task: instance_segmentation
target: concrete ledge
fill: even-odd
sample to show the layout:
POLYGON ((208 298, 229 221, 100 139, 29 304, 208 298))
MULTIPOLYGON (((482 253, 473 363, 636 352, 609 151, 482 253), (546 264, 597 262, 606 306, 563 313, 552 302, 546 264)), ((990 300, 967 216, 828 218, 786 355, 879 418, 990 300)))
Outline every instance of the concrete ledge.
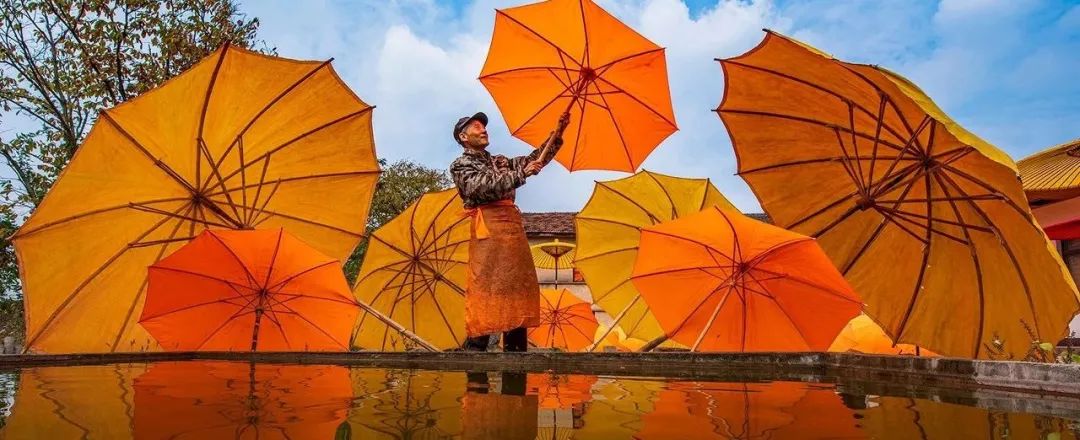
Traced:
POLYGON ((550 371, 558 373, 678 378, 725 381, 781 380, 840 383, 883 383, 911 387, 944 387, 967 390, 994 390, 1035 395, 1053 395, 1080 404, 1080 365, 1049 364, 901 356, 866 355, 845 353, 577 353, 535 352, 528 353, 418 352, 393 353, 383 352, 332 353, 310 352, 259 353, 237 352, 177 352, 173 353, 122 353, 54 355, 0 355, 0 368, 20 368, 45 366, 197 360, 247 361, 277 363, 319 364, 324 363, 389 368, 412 368, 438 370, 475 370, 550 371))

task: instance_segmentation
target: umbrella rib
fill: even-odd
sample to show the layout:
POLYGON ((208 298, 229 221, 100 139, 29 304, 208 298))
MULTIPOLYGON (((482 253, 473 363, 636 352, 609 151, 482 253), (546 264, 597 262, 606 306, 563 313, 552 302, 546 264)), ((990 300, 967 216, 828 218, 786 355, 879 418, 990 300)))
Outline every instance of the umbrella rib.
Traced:
MULTIPOLYGON (((841 131, 845 133, 852 133, 857 137, 869 140, 874 140, 873 136, 835 124, 806 117, 761 111, 730 109, 718 109, 717 112, 756 116, 789 120, 841 131)), ((881 139, 881 144, 900 152, 905 148, 894 143, 881 139)))
MULTIPOLYGON (((912 293, 909 302, 897 328, 895 341, 899 342, 902 338, 908 322, 916 304, 924 288, 923 283, 932 247, 932 242, 933 234, 931 233, 933 220, 932 203, 927 202, 928 217, 926 228, 927 229, 922 261, 917 279, 912 293)), ((933 196, 930 184, 930 173, 925 173, 926 185, 926 196, 928 199, 933 196)))
MULTIPOLYGON (((874 175, 874 171, 881 133, 882 127, 884 123, 885 99, 883 95, 880 99, 879 110, 876 119, 875 138, 872 149, 870 163, 870 167, 868 175, 870 176, 868 183, 872 183, 874 175)), ((854 130, 854 125, 852 122, 852 127, 854 130)))
MULTIPOLYGON (((718 60, 724 63, 736 65, 780 77, 817 89, 842 101, 847 101, 847 98, 843 95, 825 87, 810 82, 778 71, 762 67, 755 66, 729 59, 724 60, 718 60)), ((850 103, 867 115, 873 117, 873 113, 868 109, 858 103, 852 102, 850 103)), ((883 127, 897 138, 902 139, 906 137, 902 135, 893 128, 887 124, 883 127)), ((879 96, 886 96, 879 90, 879 96)), ((905 127, 910 134, 911 130, 910 127, 905 127)), ((906 122, 901 116, 900 120, 904 121, 906 126, 906 122)), ((728 111, 718 109, 716 111, 728 111)))
MULTIPOLYGON (((976 225, 936 218, 935 221, 949 225, 958 226, 986 233, 993 233, 990 229, 976 225)), ((926 220, 928 217, 924 215, 896 209, 879 207, 877 208, 886 210, 895 214, 926 220)), ((922 202, 927 203, 932 203, 936 200, 930 199, 923 199, 922 202)), ((996 200, 996 198, 992 198, 991 200, 996 200)))
POLYGON ((203 273, 165 266, 152 266, 154 269, 184 274, 206 279, 216 281, 235 287, 254 290, 259 290, 250 285, 244 285, 228 280, 203 273))
MULTIPOLYGON (((431 233, 435 231, 435 224, 445 211, 458 197, 450 197, 435 213, 432 217, 432 220, 426 229, 424 236, 420 238, 421 250, 418 254, 427 252, 430 246, 434 245, 443 234, 440 234, 435 237, 429 243, 427 240, 431 233)), ((446 230, 452 229, 455 226, 469 217, 463 215, 459 217, 458 221, 450 225, 446 230)), ((421 199, 416 202, 416 209, 420 208, 420 202, 424 199, 421 195, 421 199)), ((414 209, 413 219, 415 219, 415 211, 414 209)))
MULTIPOLYGON (((879 86, 864 75, 851 67, 846 63, 837 61, 840 66, 854 74, 876 90, 879 96, 887 97, 891 96, 887 93, 879 86)), ((912 130, 906 118, 890 97, 887 101, 903 124, 908 133, 914 137, 918 137, 912 130)), ((875 66, 868 66, 870 67, 880 72, 880 69, 875 66)), ((915 142, 921 145, 918 141, 915 142)))
MULTIPOLYGON (((764 294, 746 286, 744 288, 752 291, 763 297, 770 299, 792 324, 792 326, 802 339, 809 349, 811 345, 808 339, 796 323, 794 319, 777 298, 777 296, 761 281, 756 278, 751 271, 747 271, 747 275, 761 288, 764 294)), ((786 277, 778 279, 787 279, 786 277)))
MULTIPOLYGON (((845 276, 849 272, 870 247, 887 225, 889 224, 890 220, 883 215, 881 221, 872 234, 851 260, 847 263, 841 272, 845 276)), ((894 208, 899 206, 900 201, 906 197, 914 187, 914 185, 908 185, 895 202, 889 202, 893 204, 894 208)))
MULTIPOLYGON (((397 292, 394 296, 389 311, 386 315, 392 319, 399 303, 402 292, 404 289, 405 281, 403 281, 401 285, 397 287, 397 292)), ((387 338, 389 337, 390 327, 386 326, 383 336, 381 346, 384 350, 387 345, 387 338)), ((412 277, 415 281, 415 276, 411 271, 404 274, 406 280, 412 277)), ((411 325, 410 331, 416 331, 415 320, 411 325)), ((387 291, 388 290, 383 290, 380 294, 387 291)))
MULTIPOLYGON (((841 162, 847 159, 840 157, 827 157, 825 158, 811 159, 787 162, 755 168, 738 172, 739 175, 743 175, 765 171, 792 166, 806 165, 818 163, 837 162, 841 162)), ((874 156, 859 156, 849 158, 857 161, 864 160, 872 160, 874 156)), ((891 157, 881 157, 877 159, 883 160, 897 159, 897 156, 891 157)), ((917 160, 914 158, 901 158, 898 160, 917 160)))
MULTIPOLYGON (((409 254, 379 237, 377 234, 372 234, 371 238, 376 240, 382 243, 386 246, 398 252, 403 256, 410 259, 414 256, 409 254)), ((417 260, 415 265, 434 273, 439 273, 422 261, 417 260)), ((452 282, 446 282, 446 284, 460 293, 464 294, 464 290, 452 282)))
POLYGON ((604 188, 614 193, 629 202, 640 210, 647 216, 649 217, 653 224, 659 223, 662 221, 651 212, 632 198, 610 186, 605 182, 597 182, 597 186, 604 188))
MULTIPOLYGON (((943 163, 942 167, 946 170, 951 172, 981 187, 985 190, 992 193, 1001 193, 984 181, 973 176, 959 169, 954 167, 949 163, 943 163)), ((1042 231, 1032 219, 1031 214, 1026 211, 1018 205, 1009 197, 1003 195, 1002 200, 1022 217, 1037 231, 1042 231)), ((942 174, 951 181, 949 182, 959 190, 959 185, 945 174, 942 174)), ((961 191, 962 197, 969 197, 966 192, 961 191)))
MULTIPOLYGON (((141 318, 139 322, 146 322, 158 319, 162 317, 201 307, 217 304, 226 304, 235 306, 242 309, 248 306, 245 304, 238 304, 230 301, 238 299, 245 299, 250 297, 253 295, 245 295, 233 289, 238 295, 192 304, 175 309, 150 316, 141 318)), ((248 303, 250 305, 250 299, 248 303)))
MULTIPOLYGON (((370 301, 365 302, 374 310, 377 310, 374 304, 386 293, 395 288, 390 284, 395 282, 402 275, 407 273, 406 269, 405 270, 394 271, 394 275, 385 283, 383 285, 370 301)), ((354 330, 353 337, 354 338, 358 335, 363 326, 364 320, 370 315, 375 316, 366 310, 364 312, 359 318, 354 330)), ((393 319, 392 313, 385 315, 389 319, 393 319)), ((408 263, 406 267, 412 267, 411 263, 408 263)), ((357 288, 361 284, 357 282, 356 284, 357 288)), ((384 344, 381 348, 385 348, 385 340, 384 344)), ((375 237, 373 233, 371 237, 375 237)), ((371 274, 375 273, 374 270, 371 274)))
POLYGON ((662 114, 651 106, 632 94, 603 77, 597 77, 596 80, 604 83, 618 92, 624 94, 629 98, 636 102, 643 107, 671 126, 672 128, 676 128, 677 126, 674 121, 673 121, 666 116, 662 114))
POLYGON ((369 106, 362 109, 344 115, 301 134, 275 147, 243 164, 236 170, 225 176, 222 180, 228 180, 240 173, 244 169, 280 151, 313 134, 340 123, 358 116, 371 112, 375 107, 369 106))
POLYGON ((339 261, 337 260, 330 260, 300 271, 267 288, 269 290, 279 290, 287 284, 297 278, 306 274, 324 267, 333 265, 339 261))
MULTIPOLYGON (((33 334, 27 336, 26 343, 26 347, 32 347, 37 340, 51 326, 53 322, 59 315, 75 298, 84 288, 114 262, 126 253, 131 248, 126 246, 113 255, 81 282, 55 309, 42 324, 40 328, 33 334)), ((138 241, 146 237, 170 219, 169 217, 165 217, 154 224, 148 229, 137 237, 134 241, 138 241)))
POLYGON ((259 295, 251 295, 247 304, 234 314, 224 320, 221 325, 216 328, 210 333, 195 347, 193 351, 199 351, 208 342, 236 318, 248 313, 245 309, 253 303, 253 300, 259 295))
MULTIPOLYGON (((134 298, 125 315, 122 326, 111 346, 113 352, 119 344, 120 338, 126 331, 137 304, 144 294, 148 281, 148 275, 143 275, 143 281, 138 290, 135 298, 134 298)), ((168 247, 168 242, 162 244, 161 248, 151 264, 152 265, 160 261, 168 247)), ((174 237, 183 225, 184 221, 176 221, 176 225, 170 233, 169 238, 174 237)), ((193 204, 189 203, 187 206, 187 212, 193 210, 193 204)))
MULTIPOLYGON (((575 137, 574 145, 571 157, 569 170, 573 171, 579 153, 581 149, 580 141, 582 132, 584 131, 584 126, 586 111, 586 107, 584 102, 577 103, 579 104, 581 115, 578 121, 577 130, 575 137)), ((573 98, 567 111, 574 105, 576 98, 573 98)))
MULTIPOLYGON (((979 323, 974 345, 973 357, 977 359, 982 346, 981 342, 984 334, 985 318, 985 288, 982 275, 982 271, 975 243, 966 227, 961 227, 969 244, 969 248, 974 266, 979 298, 979 323)), ((950 199, 949 203, 958 221, 963 222, 963 217, 961 212, 955 201, 951 199, 951 193, 945 182, 940 175, 936 174, 934 176, 946 197, 950 199)))
MULTIPOLYGON (((252 202, 252 207, 258 204, 261 197, 262 190, 265 183, 265 179, 268 169, 270 160, 270 156, 266 156, 263 161, 263 164, 253 201, 252 202)), ((277 188, 282 181, 279 179, 272 192, 263 203, 259 209, 265 209, 271 199, 277 188)), ((245 218, 245 223, 250 224, 254 223, 254 218, 257 214, 254 212, 247 212, 245 218)), ((242 181, 242 189, 246 195, 247 189, 242 181)), ((242 171, 242 176, 246 175, 246 171, 242 171)))
POLYGON ((559 53, 564 55, 576 64, 580 66, 584 64, 579 61, 570 54, 561 48, 553 42, 528 26, 501 10, 496 10, 496 14, 504 17, 536 36, 539 39, 549 45, 559 53))
MULTIPOLYGON (((447 248, 452 248, 462 244, 468 243, 471 239, 463 239, 452 242, 448 241, 437 247, 438 241, 443 238, 448 238, 452 230, 462 225, 471 219, 464 216, 446 228, 425 245, 423 247, 418 254, 420 256, 439 255, 440 252, 446 252, 447 248)), ((436 258, 429 257, 424 259, 439 260, 447 260, 449 259, 434 257, 436 258)))
MULTIPOLYGON (((857 166, 861 167, 860 162, 856 160, 854 165, 851 157, 853 156, 849 155, 839 129, 834 126, 833 131, 835 135, 837 143, 840 149, 842 156, 841 164, 843 165, 845 171, 860 193, 866 193, 866 185, 856 173, 854 168, 857 166)), ((857 149, 854 157, 858 157, 857 149)), ((853 141, 856 138, 852 137, 853 141)))
POLYGON ((113 119, 108 110, 104 110, 99 115, 112 125, 149 160, 182 187, 193 194, 196 192, 194 188, 174 170, 161 160, 153 156, 146 147, 140 143, 125 129, 113 119))
POLYGON ((293 301, 297 299, 303 299, 334 302, 345 305, 357 306, 358 302, 354 300, 340 299, 335 298, 314 296, 305 294, 296 293, 292 293, 284 291, 271 291, 270 293, 288 298, 281 300, 274 299, 280 303, 293 301))
MULTIPOLYGON (((928 124, 932 124, 935 122, 927 116, 920 123, 917 129, 905 143, 904 149, 899 152, 895 159, 891 162, 889 167, 882 177, 882 178, 878 180, 878 184, 894 177, 892 173, 899 164, 900 161, 908 152, 912 143, 916 141, 918 137, 928 124)), ((920 158, 913 154, 912 160, 919 160, 920 158)), ((910 168, 910 165, 901 169, 906 170, 910 168)), ((875 184, 871 181, 869 186, 873 187, 875 184)), ((905 171, 896 174, 901 175, 905 173, 905 171)))
MULTIPOLYGON (((994 230, 994 235, 999 238, 1024 288, 1026 298, 1031 311, 1033 322, 1036 332, 1040 331, 1038 323, 1038 314, 1034 302, 1029 284, 1009 243, 1005 241, 1001 232, 991 220, 987 213, 973 201, 969 200, 968 203, 973 210, 979 215, 984 222, 994 230)), ((943 179, 954 187, 962 196, 966 196, 966 192, 946 173, 941 174, 943 179)), ((1029 221, 1028 223, 1037 229, 1039 228, 1029 221)), ((963 178, 966 174, 960 174, 963 178)), ((1011 198, 1006 200, 1011 202, 1011 198)))
MULTIPOLYGON (((612 123, 615 128, 627 159, 631 169, 636 169, 638 164, 635 164, 630 152, 629 146, 616 119, 604 94, 600 93, 599 95, 604 104, 603 108, 607 113, 612 123)), ((598 93, 600 89, 594 84, 591 85, 597 88, 598 93)))
POLYGON ((371 269, 361 278, 356 281, 355 285, 358 286, 364 281, 370 277, 382 271, 399 272, 398 270, 390 270, 391 267, 408 263, 409 262, 397 261, 382 266, 371 269))
POLYGON ((280 215, 284 217, 284 215, 269 211, 272 215, 268 215, 260 219, 257 218, 268 212, 266 209, 275 194, 280 187, 280 180, 275 182, 270 192, 259 208, 250 212, 251 222, 251 229, 270 219, 274 213, 275 214, 280 215))
POLYGON ((658 48, 651 49, 634 54, 622 57, 617 59, 595 68, 596 71, 607 70, 614 66, 616 64, 635 58, 643 56, 652 54, 657 52, 661 52, 666 49, 662 47, 656 47, 658 48))
POLYGON ((459 345, 465 341, 460 340, 454 331, 452 326, 449 322, 447 317, 440 304, 436 295, 436 290, 434 285, 430 287, 430 295, 434 304, 440 315, 443 320, 444 324, 449 332, 455 343, 459 345))
POLYGON ((204 219, 200 220, 195 218, 179 214, 179 212, 172 212, 165 210, 154 208, 133 203, 130 203, 128 207, 135 210, 155 214, 161 215, 166 217, 204 223, 208 225, 215 226, 225 229, 231 229, 231 226, 221 223, 208 221, 204 219))
MULTIPOLYGON (((210 99, 220 72, 220 70, 231 43, 227 40, 221 49, 221 53, 216 61, 215 66, 208 83, 207 89, 204 95, 196 139, 201 139, 203 135, 206 116, 209 105, 210 99)), ((195 169, 196 171, 195 182, 201 182, 201 155, 197 148, 195 162, 195 169)), ((212 160, 208 155, 207 160, 212 160)))
POLYGON ((482 80, 487 79, 499 75, 527 71, 539 70, 543 71, 562 70, 568 72, 579 72, 577 70, 566 68, 565 65, 561 67, 557 66, 532 66, 512 68, 482 75, 477 79, 482 80))
POLYGON ((276 259, 280 250, 281 245, 284 233, 284 229, 282 227, 279 231, 274 248, 268 268, 265 278, 259 286, 265 289, 268 284, 270 280, 276 263, 276 259))
MULTIPOLYGON (((793 230, 801 224, 835 207, 849 200, 854 197, 859 195, 858 189, 848 194, 809 214, 808 214, 801 218, 788 224, 788 225, 783 228, 793 230)), ((857 210, 857 207, 853 207, 852 210, 857 210)), ((812 237, 816 237, 818 235, 811 235, 812 237)), ((850 215, 851 211, 849 213, 844 215, 850 215)))
MULTIPOLYGON (((230 193, 226 191, 224 195, 225 195, 228 205, 231 209, 236 217, 236 222, 240 222, 241 217, 236 207, 237 206, 230 193)), ((221 178, 220 170, 211 163, 210 169, 211 173, 208 173, 208 178, 213 176, 218 178, 218 186, 224 190, 225 188, 225 182, 221 178)), ((196 141, 199 149, 209 158, 210 156, 210 152, 204 140, 200 137, 196 141)))
POLYGON ((224 249, 231 255, 236 262, 244 271, 249 281, 251 286, 260 286, 260 284, 250 270, 234 251, 214 232, 209 232, 208 235, 216 240, 221 246, 224 249))
MULTIPOLYGON (((851 101, 846 101, 848 112, 852 146, 855 156, 859 156, 859 149, 857 139, 854 134, 856 130, 854 118, 854 109, 851 101)), ((865 188, 867 182, 864 174, 861 161, 853 162, 859 178, 859 186, 865 188)), ((875 148, 880 137, 880 124, 873 138, 875 142, 875 148)))
POLYGON ((843 295, 834 290, 831 289, 790 274, 785 274, 762 268, 759 264, 751 269, 756 271, 772 276, 795 282, 818 290, 849 302, 860 304, 862 303, 860 301, 843 295))
MULTIPOLYGON (((329 66, 334 59, 332 58, 321 63, 287 88, 277 95, 273 100, 268 103, 251 119, 237 135, 237 138, 241 138, 260 118, 283 98, 323 68, 329 66)), ((217 164, 220 166, 220 162, 217 164)))
POLYGON ((302 314, 298 312, 294 309, 283 303, 278 303, 283 307, 287 309, 294 314, 301 320, 306 323, 313 328, 321 333, 333 342, 344 350, 348 351, 348 347, 344 346, 339 342, 331 335, 323 329, 311 321, 306 317, 302 314))
POLYGON ((272 215, 257 223, 262 223, 272 216, 276 216, 296 221, 330 229, 355 237, 363 237, 363 234, 356 233, 339 227, 302 218, 271 210, 265 209, 260 212, 272 215))
MULTIPOLYGON (((736 287, 731 286, 718 303, 711 314, 710 318, 705 327, 699 334, 691 348, 691 352, 696 352, 704 338, 715 322, 716 317, 718 316, 730 294, 736 287)), ((703 306, 705 301, 704 300, 688 315, 687 319, 678 327, 680 328, 703 306)), ((706 295, 706 301, 715 291, 715 290, 706 295)), ((744 338, 745 340, 745 316, 744 318, 744 326, 743 330, 744 338)), ((745 342, 744 342, 742 351, 745 351, 745 342)), ((745 304, 743 308, 745 315, 745 304)))
MULTIPOLYGON (((106 207, 89 211, 52 221, 25 231, 19 231, 11 236, 11 240, 17 240, 33 234, 45 229, 90 216, 103 213, 127 208, 131 208, 132 201, 123 204, 106 207)), ((191 197, 176 197, 172 198, 156 199, 143 202, 138 202, 139 205, 145 205, 161 203, 165 203, 191 200, 191 197)))
MULTIPOLYGON (((617 220, 598 218, 592 218, 585 217, 577 219, 579 223, 583 221, 593 221, 611 224, 628 227, 633 229, 639 232, 643 225, 638 225, 627 223, 617 220)), ((652 224, 659 223, 658 219, 652 224)), ((591 258, 590 256, 585 258, 591 258)))

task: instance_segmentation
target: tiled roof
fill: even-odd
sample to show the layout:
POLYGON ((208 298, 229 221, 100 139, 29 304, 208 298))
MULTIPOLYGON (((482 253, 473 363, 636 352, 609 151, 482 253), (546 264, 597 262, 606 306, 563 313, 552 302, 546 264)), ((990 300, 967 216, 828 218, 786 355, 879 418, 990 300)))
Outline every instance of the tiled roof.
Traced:
MULTIPOLYGON (((538 213, 522 213, 525 231, 528 236, 571 236, 575 234, 574 221, 575 212, 540 212, 538 213)), ((770 223, 770 219, 766 214, 760 213, 748 213, 747 216, 763 222, 770 223)))
POLYGON ((530 236, 543 235, 548 235, 571 236, 575 234, 574 221, 575 212, 544 212, 542 213, 523 213, 523 221, 526 234, 530 236))

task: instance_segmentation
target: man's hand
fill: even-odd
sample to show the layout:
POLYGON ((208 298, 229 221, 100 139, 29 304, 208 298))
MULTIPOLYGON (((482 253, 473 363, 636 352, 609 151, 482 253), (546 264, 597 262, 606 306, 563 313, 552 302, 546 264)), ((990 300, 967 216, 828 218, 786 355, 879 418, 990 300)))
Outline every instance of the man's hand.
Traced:
POLYGON ((533 176, 539 173, 544 166, 542 162, 538 161, 533 161, 526 165, 524 169, 524 174, 527 176, 533 176))
POLYGON ((570 121, 570 116, 569 112, 564 112, 560 117, 557 123, 556 129, 555 131, 558 137, 562 135, 570 121))

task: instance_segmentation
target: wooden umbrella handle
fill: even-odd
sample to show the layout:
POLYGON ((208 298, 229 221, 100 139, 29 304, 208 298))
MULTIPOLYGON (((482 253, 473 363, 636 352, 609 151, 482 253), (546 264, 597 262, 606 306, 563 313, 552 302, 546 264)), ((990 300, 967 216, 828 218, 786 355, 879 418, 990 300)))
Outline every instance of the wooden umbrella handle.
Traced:
POLYGON ((437 348, 422 338, 402 326, 392 319, 388 317, 364 302, 358 300, 357 303, 364 311, 372 315, 404 336, 410 339, 426 350, 433 352, 442 351, 437 348))

